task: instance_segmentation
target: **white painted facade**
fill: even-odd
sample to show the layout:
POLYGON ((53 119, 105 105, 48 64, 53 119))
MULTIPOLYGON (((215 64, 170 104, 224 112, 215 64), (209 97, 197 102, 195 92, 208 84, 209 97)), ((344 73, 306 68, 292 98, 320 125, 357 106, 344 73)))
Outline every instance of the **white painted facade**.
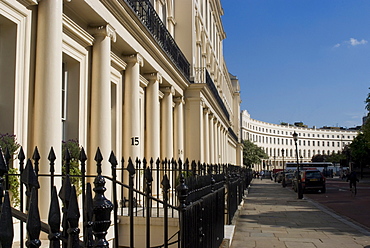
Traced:
MULTIPOLYGON (((223 57, 223 41, 226 37, 221 20, 223 13, 220 0, 158 0, 138 1, 130 7, 130 0, 0 0, 0 133, 15 134, 18 142, 22 145, 27 158, 32 156, 33 148, 37 146, 41 156, 40 164, 48 164, 47 156, 52 146, 56 155, 56 174, 60 174, 62 140, 77 139, 90 159, 88 174, 95 174, 93 159, 98 146, 103 154, 103 174, 110 174, 109 154, 112 149, 117 158, 161 158, 187 159, 208 163, 227 163, 242 165, 242 147, 240 141, 240 86, 237 78, 230 75, 223 57), (155 30, 150 30, 134 10, 148 11, 138 3, 150 4, 154 7, 157 24, 164 29, 154 35, 155 30), (172 56, 165 48, 169 44, 179 47, 172 56), (188 67, 178 64, 180 53, 184 55, 188 67), (176 43, 167 38, 165 43, 157 38, 167 33, 176 43)), ((46 218, 48 205, 44 203, 41 207, 42 218, 46 218)), ((48 174, 49 166, 40 166, 40 174, 48 174)), ((49 188, 49 181, 41 179, 41 186, 49 188)), ((43 202, 49 202, 49 193, 42 194, 43 202)))
POLYGON ((278 125, 252 119, 247 111, 243 110, 241 113, 241 131, 242 139, 251 141, 263 149, 268 154, 269 158, 268 160, 264 160, 262 164, 255 165, 255 170, 261 170, 265 164, 265 169, 283 169, 283 162, 296 162, 296 153, 295 144, 292 136, 295 131, 298 135, 298 140, 297 142, 299 162, 311 162, 312 156, 319 154, 325 155, 341 152, 345 146, 350 144, 357 135, 359 131, 354 131, 338 129, 328 129, 308 128, 298 127, 290 125, 278 125))
MULTIPOLYGON (((15 134, 18 142, 22 145, 27 158, 32 156, 33 149, 37 145, 41 158, 40 164, 48 163, 47 156, 52 146, 56 155, 56 173, 60 173, 62 140, 77 139, 89 157, 93 158, 98 146, 103 154, 103 174, 110 174, 109 154, 112 149, 117 158, 161 158, 187 159, 208 163, 228 163, 241 165, 242 151, 239 135, 240 127, 240 87, 237 78, 229 75, 223 56, 222 42, 226 37, 221 21, 222 9, 220 0, 162 0, 136 1, 136 5, 130 6, 133 1, 115 0, 0 0, 0 133, 15 134), (132 8, 136 6, 139 11, 146 10, 137 3, 152 4, 158 25, 164 29, 155 35, 132 8), (182 53, 189 67, 177 64, 182 53), (166 34, 174 39, 166 38, 166 45, 157 38, 166 34), (173 55, 169 54, 177 45, 179 49, 173 55), (171 51, 164 49, 168 44, 173 45, 171 51)), ((95 166, 90 158, 88 173, 95 173, 95 166)), ((41 165, 40 174, 48 173, 49 168, 41 165)), ((48 187, 49 182, 45 180, 42 184, 48 187)), ((49 196, 45 195, 46 203, 49 196)))

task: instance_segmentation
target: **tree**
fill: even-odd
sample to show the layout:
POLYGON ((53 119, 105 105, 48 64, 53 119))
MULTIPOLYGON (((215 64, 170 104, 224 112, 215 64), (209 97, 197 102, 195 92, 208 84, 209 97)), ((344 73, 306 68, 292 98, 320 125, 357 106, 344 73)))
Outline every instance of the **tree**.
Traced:
POLYGON ((316 156, 315 154, 312 158, 312 162, 322 162, 326 161, 327 156, 326 155, 318 154, 316 156))
POLYGON ((365 101, 366 105, 365 108, 369 113, 370 111, 370 93, 368 93, 368 95, 365 101))
POLYGON ((243 164, 249 167, 253 166, 252 165, 261 163, 262 158, 263 159, 267 159, 269 158, 268 156, 263 149, 252 142, 248 140, 243 140, 243 164))
POLYGON ((361 173, 361 178, 363 175, 363 169, 367 164, 370 159, 370 141, 365 134, 366 133, 359 133, 357 136, 349 146, 350 150, 350 154, 353 161, 357 167, 360 167, 361 173))

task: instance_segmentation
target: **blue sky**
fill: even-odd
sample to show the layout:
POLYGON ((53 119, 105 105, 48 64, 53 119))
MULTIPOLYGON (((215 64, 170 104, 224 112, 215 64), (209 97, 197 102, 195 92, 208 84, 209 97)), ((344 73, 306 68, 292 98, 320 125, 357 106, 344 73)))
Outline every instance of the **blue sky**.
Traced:
POLYGON ((242 110, 246 109, 254 119, 277 124, 284 122, 292 123, 300 121, 311 127, 333 126, 352 127, 362 124, 362 117, 367 114, 364 102, 369 92, 370 82, 370 0, 221 0, 224 11, 223 23, 227 38, 224 41, 224 54, 228 69, 232 74, 237 76, 241 85, 242 110))

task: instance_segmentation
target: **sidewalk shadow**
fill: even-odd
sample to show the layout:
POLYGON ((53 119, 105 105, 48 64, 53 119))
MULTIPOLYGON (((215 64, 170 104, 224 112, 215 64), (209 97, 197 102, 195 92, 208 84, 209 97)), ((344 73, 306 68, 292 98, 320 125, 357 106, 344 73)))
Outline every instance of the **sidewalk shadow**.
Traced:
POLYGON ((279 228, 305 229, 331 233, 337 235, 341 235, 344 233, 356 236, 369 236, 353 227, 324 212, 312 204, 311 200, 297 199, 297 193, 290 189, 283 188, 279 185, 271 183, 264 183, 259 182, 252 184, 242 210, 239 216, 239 222, 247 224, 256 224, 279 228))

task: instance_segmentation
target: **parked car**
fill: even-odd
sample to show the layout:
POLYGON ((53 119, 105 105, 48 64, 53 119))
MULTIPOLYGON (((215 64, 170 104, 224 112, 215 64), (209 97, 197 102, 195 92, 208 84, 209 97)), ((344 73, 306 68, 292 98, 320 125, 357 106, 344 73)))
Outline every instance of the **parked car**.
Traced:
MULTIPOLYGON (((312 190, 313 191, 321 191, 321 193, 325 193, 326 191, 326 180, 322 173, 318 170, 302 170, 300 171, 301 179, 301 183, 303 192, 312 190)), ((295 192, 296 191, 297 191, 298 186, 297 177, 297 172, 295 172, 293 178, 292 186, 295 192)))
POLYGON ((281 183, 282 181, 283 175, 283 171, 280 171, 276 173, 276 182, 281 183))
POLYGON ((294 174, 292 173, 285 173, 285 185, 292 185, 293 177, 294 174))

